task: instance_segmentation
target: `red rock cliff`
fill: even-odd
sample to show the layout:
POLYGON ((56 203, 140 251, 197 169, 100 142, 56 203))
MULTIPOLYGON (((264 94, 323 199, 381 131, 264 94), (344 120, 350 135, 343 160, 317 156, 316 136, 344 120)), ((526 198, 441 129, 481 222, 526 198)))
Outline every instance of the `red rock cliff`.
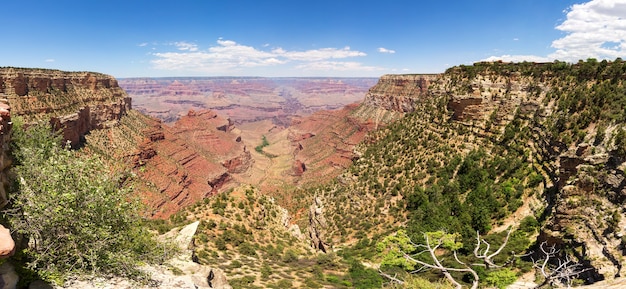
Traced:
POLYGON ((72 145, 77 145, 85 134, 91 130, 101 128, 105 128, 117 122, 131 107, 131 100, 119 86, 117 82, 112 76, 91 72, 66 72, 57 70, 43 69, 10 68, 0 68, 0 98, 7 99, 13 110, 13 115, 23 116, 28 121, 44 120, 49 121, 56 127, 63 130, 64 139, 71 141, 72 145))
POLYGON ((405 113, 414 111, 417 98, 427 94, 431 83, 436 82, 440 75, 433 74, 414 74, 412 75, 383 75, 375 86, 371 88, 365 97, 364 103, 368 105, 405 113))

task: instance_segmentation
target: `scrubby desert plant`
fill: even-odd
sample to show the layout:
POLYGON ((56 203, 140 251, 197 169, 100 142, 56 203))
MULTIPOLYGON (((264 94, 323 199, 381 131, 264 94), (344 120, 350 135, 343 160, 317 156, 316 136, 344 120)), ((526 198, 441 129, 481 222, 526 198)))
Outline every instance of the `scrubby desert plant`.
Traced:
POLYGON ((24 254, 28 267, 41 273, 42 276, 62 276, 75 273, 110 274, 125 276, 135 275, 137 262, 159 254, 152 254, 158 246, 142 223, 139 213, 139 202, 132 197, 122 184, 128 175, 114 174, 108 171, 98 158, 85 156, 61 145, 61 137, 46 124, 36 124, 26 128, 19 119, 14 119, 14 131, 12 141, 12 151, 16 163, 12 170, 14 178, 14 187, 10 196, 11 206, 5 213, 13 228, 28 244, 18 255, 24 254))

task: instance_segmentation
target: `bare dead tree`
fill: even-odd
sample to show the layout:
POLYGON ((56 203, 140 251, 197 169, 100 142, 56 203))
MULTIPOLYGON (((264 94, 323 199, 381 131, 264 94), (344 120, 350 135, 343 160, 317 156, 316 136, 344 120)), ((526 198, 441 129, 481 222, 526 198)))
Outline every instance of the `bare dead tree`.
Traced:
POLYGON ((394 276, 388 275, 390 274, 384 273, 379 267, 378 271, 380 275, 390 280, 390 284, 395 283, 400 284, 398 285, 403 285, 404 283, 404 281, 400 279, 397 278, 397 274, 394 274, 394 276))
POLYGON ((443 244, 443 240, 441 239, 435 240, 437 244, 432 244, 429 235, 425 233, 424 236, 426 244, 417 244, 410 242, 417 248, 423 248, 424 250, 412 256, 408 254, 404 254, 405 258, 422 266, 422 267, 410 273, 415 273, 427 268, 430 269, 434 269, 442 272, 446 279, 458 289, 462 289, 462 284, 455 280, 450 272, 466 272, 472 274, 474 278, 471 289, 475 289, 478 288, 478 282, 479 278, 477 273, 467 263, 461 262, 458 258, 455 250, 453 250, 455 260, 464 268, 456 268, 442 265, 442 261, 437 257, 436 252, 443 244), (417 259, 413 256, 421 255, 423 253, 428 253, 432 261, 432 264, 417 259))
POLYGON ((565 285, 569 288, 572 281, 582 273, 589 270, 589 269, 582 268, 582 264, 577 263, 570 259, 569 255, 567 255, 563 258, 559 258, 560 251, 555 245, 547 246, 547 242, 543 241, 539 247, 545 258, 535 261, 533 258, 533 266, 537 271, 541 273, 544 278, 543 282, 535 287, 535 289, 548 285, 555 285, 557 282, 565 285))
MULTIPOLYGON (((422 248, 420 252, 413 254, 402 252, 402 256, 408 261, 422 266, 416 270, 411 271, 411 273, 416 273, 426 269, 432 269, 440 271, 449 282, 454 285, 457 289, 460 289, 464 286, 452 276, 451 272, 462 272, 471 274, 473 278, 471 289, 478 289, 479 277, 473 266, 483 266, 487 268, 496 268, 501 267, 494 263, 493 258, 502 252, 508 241, 512 231, 510 228, 503 242, 495 252, 491 252, 491 245, 477 231, 476 244, 474 250, 474 257, 482 261, 482 263, 469 263, 461 261, 457 254, 457 250, 461 247, 460 243, 456 243, 452 240, 453 246, 450 245, 450 236, 455 236, 443 233, 437 237, 427 233, 424 234, 425 244, 417 244, 409 240, 410 245, 417 249, 422 248), (438 249, 447 249, 453 252, 454 259, 459 266, 454 267, 443 264, 443 258, 440 258, 436 253, 438 249), (430 262, 422 261, 416 257, 426 253, 430 258, 430 262)), ((401 284, 404 282, 395 276, 386 274, 379 270, 379 273, 384 277, 395 283, 401 284)))
POLYGON ((498 268, 502 266, 497 265, 493 262, 493 258, 498 255, 499 255, 506 245, 512 232, 512 226, 508 231, 506 236, 503 242, 499 248, 493 253, 489 254, 490 245, 485 239, 481 238, 480 234, 477 230, 477 235, 476 240, 477 242, 473 252, 475 257, 479 259, 483 260, 483 264, 472 264, 478 266, 484 266, 488 269, 493 268, 498 268), (481 252, 481 248, 484 243, 485 247, 481 252))

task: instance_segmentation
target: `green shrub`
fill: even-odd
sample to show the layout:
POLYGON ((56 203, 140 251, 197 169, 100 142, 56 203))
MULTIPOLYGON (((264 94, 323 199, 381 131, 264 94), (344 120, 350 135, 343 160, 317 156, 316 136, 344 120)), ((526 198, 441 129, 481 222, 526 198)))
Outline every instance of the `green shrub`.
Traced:
POLYGON ((506 288, 509 285, 513 283, 517 280, 517 276, 516 272, 508 268, 505 268, 500 270, 490 272, 484 280, 488 285, 496 287, 500 289, 506 288))
POLYGON ((535 232, 535 230, 539 227, 539 223, 538 222, 534 216, 527 216, 521 220, 519 229, 523 231, 529 233, 535 232))
MULTIPOLYGON (((253 284, 255 280, 255 276, 245 276, 243 277, 230 280, 229 281, 229 285, 230 285, 235 289, 239 289, 239 288, 243 289, 245 288, 246 289, 253 288, 253 284)), ((259 287, 254 287, 257 288, 259 287)))
POLYGON ((406 280, 402 288, 409 289, 450 289, 455 288, 451 284, 444 281, 436 282, 432 282, 428 280, 414 275, 410 275, 406 280))
POLYGON ((215 244, 217 249, 221 251, 223 251, 227 250, 226 242, 221 236, 216 239, 215 240, 215 244))
POLYGON ((123 182, 128 176, 112 174, 99 159, 82 155, 78 152, 60 146, 61 138, 59 134, 52 131, 49 125, 41 124, 31 125, 27 130, 19 118, 15 118, 13 135, 11 144, 15 165, 12 169, 15 180, 10 197, 12 205, 5 213, 14 230, 29 241, 30 247, 24 250, 28 267, 40 271, 42 276, 66 275, 77 273, 114 274, 124 276, 137 276, 136 263, 141 260, 148 260, 150 256, 161 256, 155 252, 158 246, 143 224, 139 215, 140 202, 129 194, 128 190, 124 189, 123 182))
POLYGON ((314 278, 307 278, 306 280, 305 278, 304 284, 306 288, 323 288, 323 286, 318 283, 317 282, 314 278))
POLYGON ((374 270, 369 268, 365 268, 361 263, 355 260, 351 262, 351 266, 349 270, 349 274, 352 280, 352 285, 356 288, 364 289, 373 288, 381 288, 383 280, 381 276, 374 270))
POLYGON ((288 249, 283 256, 282 259, 283 262, 288 263, 296 262, 298 260, 298 256, 297 252, 291 249, 288 249))
POLYGON ((338 276, 334 275, 327 275, 326 277, 325 275, 325 280, 330 283, 334 284, 338 284, 340 282, 340 278, 338 276))
POLYGON ((293 284, 291 280, 283 279, 280 280, 273 284, 268 285, 269 289, 270 288, 284 289, 293 288, 293 284))
POLYGON ((257 257, 255 256, 257 256, 255 248, 249 243, 245 242, 247 243, 244 243, 240 244, 238 248, 240 253, 244 255, 257 257))
POLYGON ((264 263, 261 268, 260 270, 261 276, 262 279, 266 280, 272 273, 272 268, 266 263, 264 263))

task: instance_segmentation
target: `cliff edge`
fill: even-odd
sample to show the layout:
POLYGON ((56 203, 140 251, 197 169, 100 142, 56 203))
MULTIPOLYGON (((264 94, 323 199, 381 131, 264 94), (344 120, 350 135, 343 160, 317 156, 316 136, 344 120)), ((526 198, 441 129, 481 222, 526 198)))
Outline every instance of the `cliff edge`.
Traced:
POLYGON ((105 74, 90 72, 68 72, 57 70, 4 67, 0 69, 0 99, 6 99, 11 108, 13 116, 23 116, 27 122, 39 120, 50 121, 52 125, 63 132, 64 139, 70 142, 73 147, 79 145, 87 132, 94 129, 105 128, 117 123, 126 112, 131 109, 131 100, 113 77, 105 74))

